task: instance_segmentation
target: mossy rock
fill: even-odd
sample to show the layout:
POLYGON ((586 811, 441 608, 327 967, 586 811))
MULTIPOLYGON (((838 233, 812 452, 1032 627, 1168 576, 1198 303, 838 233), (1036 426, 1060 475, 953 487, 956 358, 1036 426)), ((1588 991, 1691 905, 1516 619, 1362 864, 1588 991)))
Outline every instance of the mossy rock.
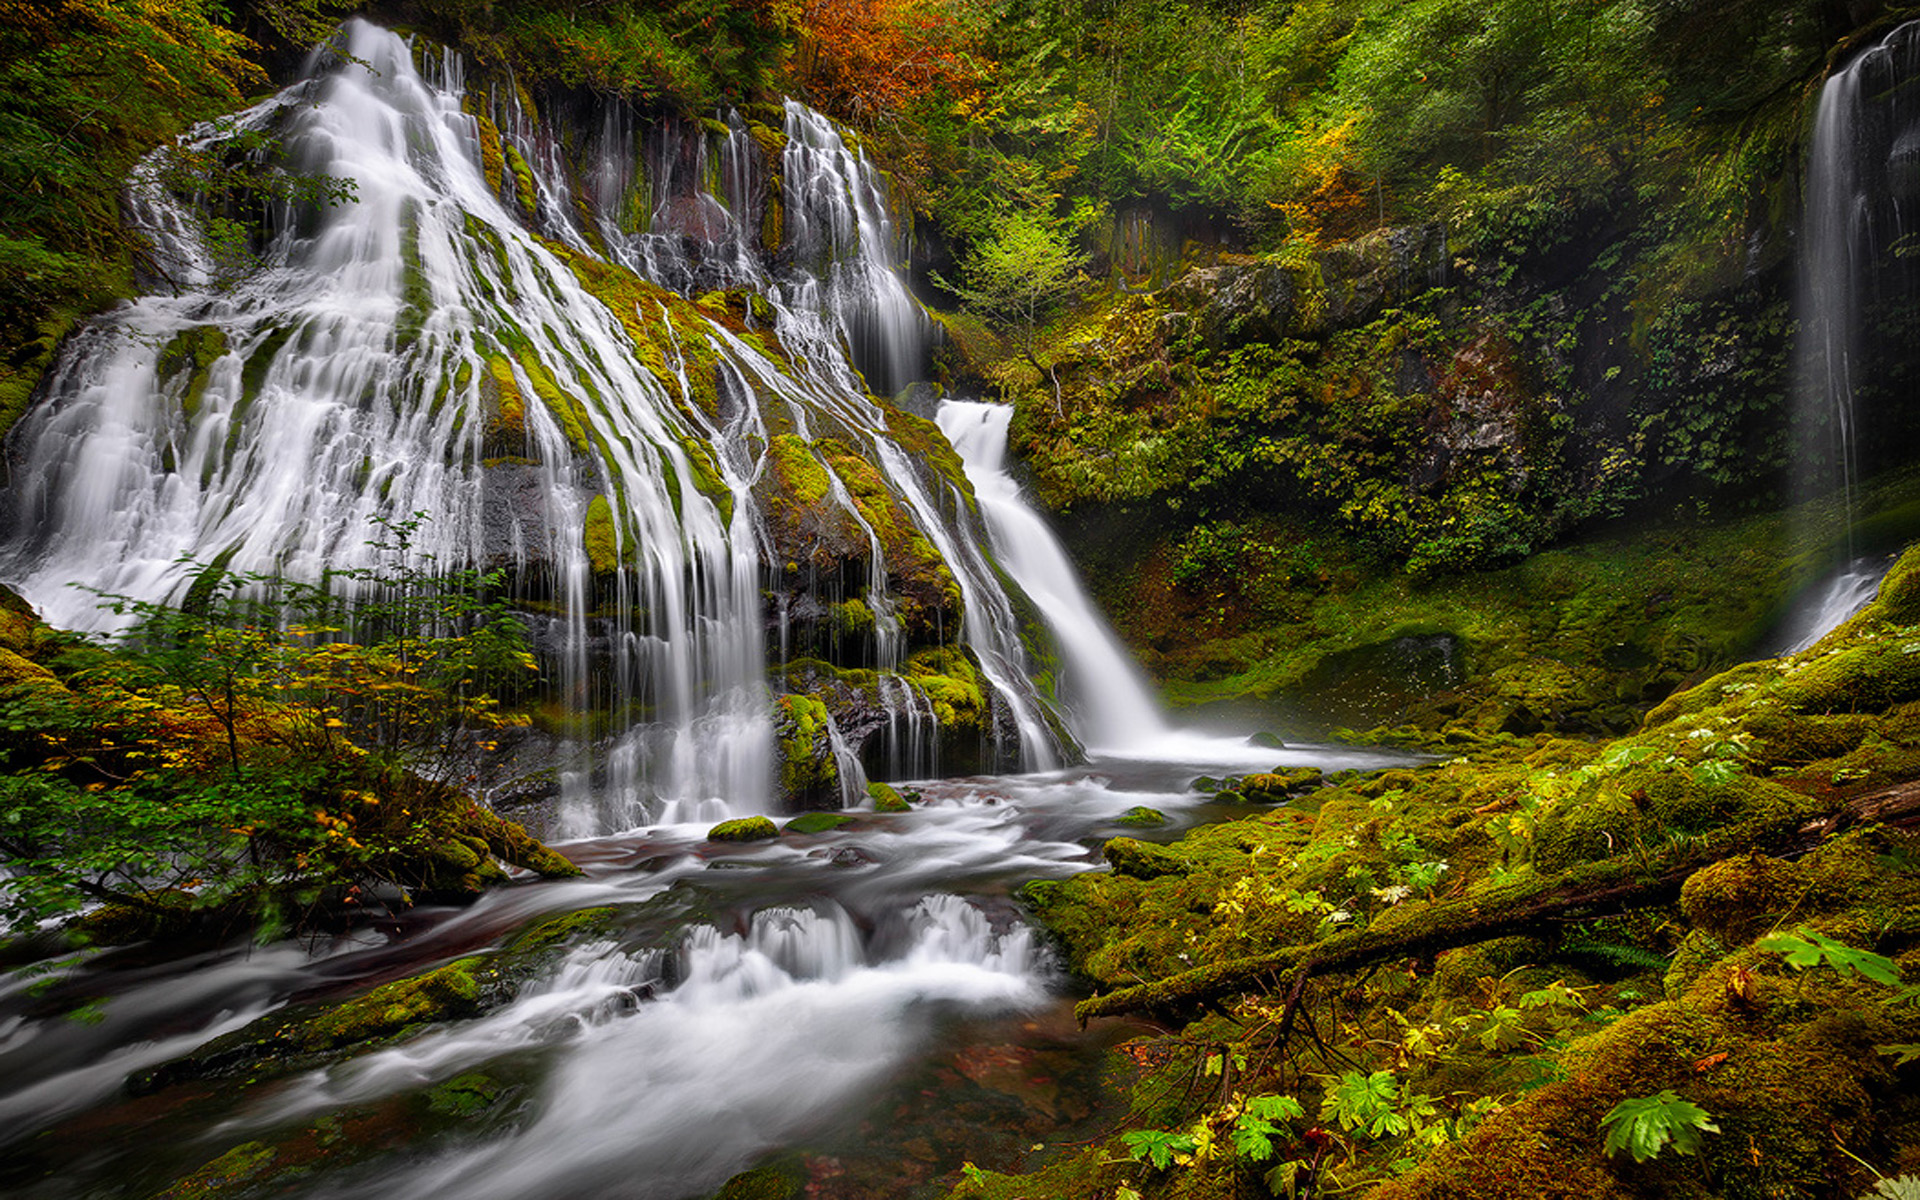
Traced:
POLYGON ((807 1174, 797 1161, 786 1160, 781 1162, 760 1166, 733 1176, 714 1195, 712 1200, 799 1200, 806 1192, 807 1174))
POLYGON ((1727 955, 1732 948, 1705 929, 1695 929, 1688 932, 1675 951, 1663 980, 1662 989, 1666 998, 1675 999, 1685 994, 1704 972, 1727 955))
POLYGON ((176 334, 163 349, 156 363, 156 374, 164 384, 185 373, 185 381, 180 394, 180 404, 189 421, 198 415, 208 388, 214 363, 229 352, 229 342, 225 331, 219 325, 193 326, 176 334))
POLYGON ((885 783, 879 782, 868 782, 866 790, 875 807, 875 811, 881 813, 901 813, 911 811, 911 805, 898 790, 885 783))
POLYGON ((630 544, 621 547, 611 504, 605 495, 596 494, 589 503, 584 522, 582 541, 590 570, 597 575, 611 574, 621 566, 623 561, 633 561, 635 548, 630 544))
POLYGON ((531 218, 538 212, 537 190, 531 167, 516 147, 509 143, 503 143, 502 150, 505 165, 511 173, 514 183, 513 197, 518 201, 523 216, 531 218))
POLYGON ((1905 701, 1920 699, 1920 630, 1901 636, 1882 636, 1870 642, 1844 645, 1795 664, 1772 689, 1772 696, 1802 713, 1879 712, 1905 701))
POLYGON ((708 840, 719 842, 750 842, 778 837, 780 829, 766 816, 750 816, 721 822, 710 829, 707 835, 708 840))
POLYGON ((1323 777, 1318 768, 1302 768, 1293 771, 1264 773, 1246 776, 1237 780, 1235 788, 1251 801, 1259 803, 1282 803, 1291 798, 1319 786, 1323 777))
POLYGON ((498 129, 490 119, 484 115, 476 117, 480 146, 483 175, 491 192, 496 196, 501 195, 505 176, 505 164, 502 141, 498 129))
POLYGON ((826 812, 809 812, 788 821, 783 827, 782 832, 803 835, 810 835, 831 832, 853 823, 855 819, 842 813, 826 812))
POLYGON ((1538 939, 1519 936, 1495 939, 1443 953, 1436 957, 1432 982, 1434 997, 1439 1000, 1456 999, 1476 1000, 1483 995, 1482 980, 1500 979, 1519 966, 1544 961, 1547 947, 1538 939))
POLYGON ((272 1169, 277 1153, 273 1147, 262 1141, 249 1141, 233 1147, 210 1162, 155 1194, 154 1200, 206 1200, 210 1197, 245 1194, 252 1184, 272 1169))
POLYGON ((834 752, 831 715, 822 700, 807 694, 787 693, 776 697, 773 711, 775 740, 780 754, 779 781, 782 801, 787 808, 802 810, 837 810, 842 804, 842 780, 838 760, 834 752))
POLYGON ((1117 874, 1143 880, 1186 874, 1192 870, 1192 864, 1182 857, 1162 847, 1130 838, 1116 838, 1108 841, 1101 852, 1117 874))
POLYGON ((481 1072, 467 1072, 433 1088, 427 1094, 428 1110, 441 1115, 457 1117, 471 1117, 491 1107, 499 1101, 507 1090, 500 1082, 481 1072))
POLYGON ((432 972, 382 985, 357 1000, 337 1006, 307 1024, 298 1048, 311 1052, 369 1041, 399 1032, 413 1025, 478 1016, 483 1009, 482 995, 489 961, 483 957, 461 959, 432 972))
POLYGON ((1134 806, 1117 818, 1116 823, 1131 827, 1150 828, 1164 826, 1168 820, 1165 814, 1158 810, 1147 806, 1134 806))

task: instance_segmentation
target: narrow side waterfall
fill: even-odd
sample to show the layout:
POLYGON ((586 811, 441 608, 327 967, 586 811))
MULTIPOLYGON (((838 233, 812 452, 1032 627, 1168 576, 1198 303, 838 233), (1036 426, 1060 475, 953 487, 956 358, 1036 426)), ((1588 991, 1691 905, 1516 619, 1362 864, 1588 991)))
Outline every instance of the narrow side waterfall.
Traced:
POLYGON ((1809 648, 1871 603, 1897 556, 1860 556, 1849 561, 1806 590, 1771 643, 1768 653, 1773 656, 1798 653, 1809 648))
POLYGON ((1836 497, 1840 529, 1813 535, 1835 543, 1832 569, 1805 591, 1774 642, 1775 653, 1804 650, 1870 602, 1887 563, 1854 545, 1854 528, 1861 480, 1876 467, 1893 463, 1914 441, 1902 422, 1875 418, 1875 411, 1895 412, 1914 382, 1908 363, 1920 285, 1915 239, 1920 233, 1920 104, 1912 87, 1920 78, 1920 21, 1902 25, 1828 78, 1819 98, 1808 156, 1804 224, 1799 272, 1794 500, 1836 497))
POLYGON ((1839 493, 1849 524, 1862 471, 1893 460, 1912 444, 1912 431, 1872 419, 1873 399, 1912 384, 1908 357, 1920 268, 1913 239, 1920 234, 1920 102, 1912 85, 1920 76, 1920 21, 1902 25, 1827 79, 1819 99, 1808 157, 1798 302, 1796 499, 1839 493))
POLYGON ((833 736, 808 753, 884 773, 890 759, 963 771, 1056 766, 1064 754, 1030 674, 1011 604, 981 550, 971 494, 929 425, 873 397, 920 373, 927 323, 894 268, 900 248, 877 172, 819 114, 790 103, 778 130, 730 114, 705 122, 640 117, 613 103, 572 134, 504 77, 474 80, 458 54, 420 46, 356 19, 297 85, 189 141, 212 151, 236 129, 273 131, 295 169, 354 182, 357 202, 281 212, 256 232, 257 262, 224 266, 195 198, 168 192, 151 166, 132 181, 129 211, 167 278, 72 338, 36 409, 14 432, 0 573, 59 626, 110 628, 95 593, 177 599, 207 565, 313 580, 331 569, 376 567, 372 522, 422 515, 415 562, 503 569, 533 631, 554 718, 516 744, 498 799, 528 798, 527 819, 565 838, 838 800, 778 794, 781 693, 829 706, 833 736))
POLYGON ((1011 406, 949 400, 939 409, 938 422, 966 466, 997 557, 1020 588, 1041 611, 1056 640, 1060 660, 1055 684, 1081 740, 1091 749, 1124 748, 1162 739, 1170 732, 1144 676, 1090 600, 1065 550, 1038 514, 1026 503, 1004 465, 1011 406))

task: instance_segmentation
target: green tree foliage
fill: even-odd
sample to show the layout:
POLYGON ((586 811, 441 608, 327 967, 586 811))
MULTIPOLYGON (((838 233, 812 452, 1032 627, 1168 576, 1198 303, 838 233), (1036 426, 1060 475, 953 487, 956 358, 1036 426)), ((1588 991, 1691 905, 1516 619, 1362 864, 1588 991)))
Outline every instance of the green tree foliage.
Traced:
POLYGON ((636 100, 661 100, 695 109, 726 100, 739 101, 769 89, 791 39, 798 5, 775 0, 729 3, 724 0, 598 0, 592 3, 498 3, 494 0, 422 0, 420 7, 428 27, 481 58, 513 66, 526 80, 548 81, 636 100))
POLYGON ((269 916, 330 886, 408 875, 405 863, 447 832, 441 828, 491 730, 523 720, 501 712, 495 693, 534 669, 522 628, 492 596, 501 581, 495 576, 439 569, 410 550, 417 520, 384 526, 381 567, 349 571, 315 587, 208 566, 180 606, 108 597, 104 605, 133 622, 109 646, 77 642, 60 665, 60 682, 15 689, 0 706, 13 774, 0 776, 0 865, 8 871, 0 912, 16 922, 42 920, 103 899, 146 911, 220 909, 244 899, 269 916))
POLYGON ((135 159, 195 121, 233 108, 266 78, 248 57, 253 47, 246 38, 218 24, 215 5, 199 0, 6 0, 0 3, 0 187, 10 199, 0 217, 0 328, 12 343, 32 338, 32 328, 55 306, 93 307, 116 292, 131 244, 119 225, 118 191, 135 159))
POLYGON ((958 285, 939 280, 975 311, 1011 332, 1019 340, 1022 351, 1035 370, 1051 374, 1050 368, 1042 364, 1036 352, 1036 332, 1043 321, 1085 281, 1081 273, 1088 256, 1072 248, 1065 225, 1037 212, 1015 210, 1000 216, 987 233, 973 243, 962 263, 962 280, 958 285))

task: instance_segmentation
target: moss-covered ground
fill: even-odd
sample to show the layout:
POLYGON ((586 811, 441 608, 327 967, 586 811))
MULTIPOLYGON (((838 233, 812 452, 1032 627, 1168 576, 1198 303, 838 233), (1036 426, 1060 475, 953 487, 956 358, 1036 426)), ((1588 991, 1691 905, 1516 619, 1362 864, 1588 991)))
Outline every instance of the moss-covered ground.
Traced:
POLYGON ((1871 608, 1803 653, 1737 666, 1672 695, 1629 734, 1600 740, 1517 735, 1423 767, 1295 781, 1272 775, 1218 782, 1261 805, 1162 847, 1120 837, 1105 848, 1111 870, 1028 886, 1026 896, 1092 994, 1081 1015, 1147 1014, 1163 1031, 1122 1048, 1137 1075, 1121 1129, 1089 1146, 1056 1148, 1052 1165, 1036 1176, 969 1175, 953 1196, 1194 1197, 1369 1195, 1380 1197, 1853 1197, 1920 1169, 1920 1081, 1913 1038, 1920 1006, 1920 568, 1920 549, 1902 558, 1871 608))

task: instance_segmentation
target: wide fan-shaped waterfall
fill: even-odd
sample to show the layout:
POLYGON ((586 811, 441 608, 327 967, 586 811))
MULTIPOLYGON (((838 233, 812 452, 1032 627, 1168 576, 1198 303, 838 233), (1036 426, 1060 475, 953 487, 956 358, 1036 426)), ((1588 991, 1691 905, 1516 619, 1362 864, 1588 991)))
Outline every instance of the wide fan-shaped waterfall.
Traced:
MULTIPOLYGON (((193 148, 216 153, 237 129, 272 133, 295 170, 352 182, 355 202, 285 210, 261 230, 259 258, 236 272, 192 197, 173 193, 153 165, 133 182, 131 214, 166 279, 75 337, 12 445, 16 465, 0 572, 59 626, 97 629, 113 621, 93 593, 177 598, 205 566, 300 577, 373 565, 372 520, 420 517, 416 562, 505 568, 533 626, 547 684, 567 719, 549 744, 525 737, 512 764, 551 800, 549 830, 569 835, 775 809, 776 693, 820 695, 833 741, 876 772, 1054 766, 1062 751, 1027 674, 1019 621, 983 552, 967 484, 931 425, 873 397, 919 374, 928 323, 894 270, 898 249, 878 175, 820 115, 790 102, 778 128, 742 119, 642 122, 617 103, 573 126, 538 114, 507 80, 469 81, 461 59, 354 21, 299 84, 229 121, 195 131, 193 148)), ((860 800, 851 761, 838 798, 860 800)))

